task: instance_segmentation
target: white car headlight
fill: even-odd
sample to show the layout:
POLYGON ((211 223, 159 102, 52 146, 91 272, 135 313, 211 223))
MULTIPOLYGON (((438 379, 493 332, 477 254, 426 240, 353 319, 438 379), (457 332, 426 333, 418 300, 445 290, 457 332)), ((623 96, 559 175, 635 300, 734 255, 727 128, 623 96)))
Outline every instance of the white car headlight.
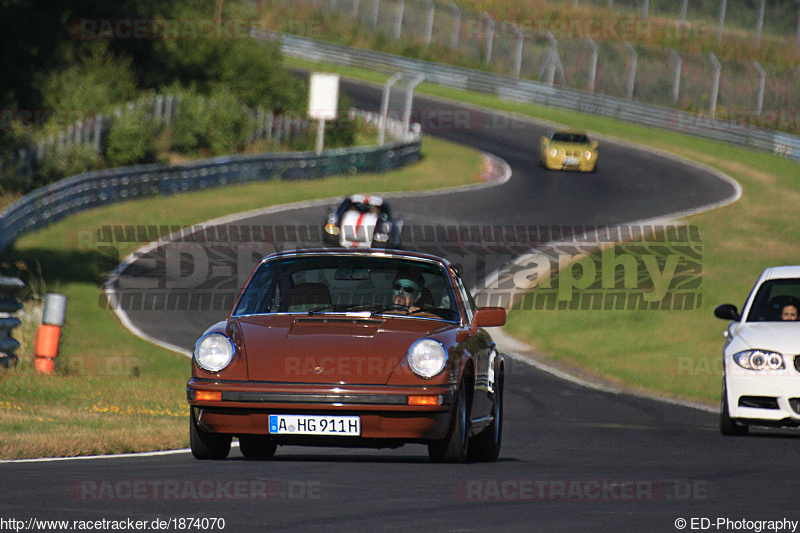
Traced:
POLYGON ((201 338, 196 344, 194 352, 194 356, 197 363, 200 367, 211 372, 217 372, 227 366, 233 358, 235 351, 234 345, 230 338, 219 333, 211 333, 201 338))
POLYGON ((422 339, 415 342, 410 348, 407 355, 408 362, 413 372, 424 378, 430 378, 440 373, 445 367, 448 357, 447 352, 441 342, 431 339, 422 339))
POLYGON ((775 352, 759 350, 746 350, 733 355, 734 361, 743 368, 750 370, 776 370, 785 368, 783 356, 779 353, 775 352))
POLYGON ((557 155, 558 151, 554 148, 552 149, 550 149, 549 153, 551 157, 555 157, 557 155))
POLYGON ((592 153, 591 151, 586 151, 584 154, 585 159, 589 160, 591 159, 593 154, 592 153))

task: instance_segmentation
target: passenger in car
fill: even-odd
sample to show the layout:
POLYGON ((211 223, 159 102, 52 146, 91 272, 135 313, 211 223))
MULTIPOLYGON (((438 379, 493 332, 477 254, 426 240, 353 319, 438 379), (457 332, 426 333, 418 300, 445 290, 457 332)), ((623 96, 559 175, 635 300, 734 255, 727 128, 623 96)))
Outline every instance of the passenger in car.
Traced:
POLYGON ((786 321, 794 321, 798 320, 798 308, 792 304, 788 304, 783 306, 781 314, 781 320, 786 321))

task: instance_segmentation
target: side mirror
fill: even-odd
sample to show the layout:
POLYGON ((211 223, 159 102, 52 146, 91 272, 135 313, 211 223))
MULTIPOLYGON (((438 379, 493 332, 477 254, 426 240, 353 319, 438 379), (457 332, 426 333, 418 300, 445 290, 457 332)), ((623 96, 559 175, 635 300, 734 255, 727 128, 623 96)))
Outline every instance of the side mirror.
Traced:
POLYGON ((740 321, 741 317, 735 305, 729 304, 723 304, 714 309, 714 315, 718 318, 728 320, 736 321, 740 321))
POLYGON ((541 137, 540 141, 542 145, 548 144, 549 140, 547 137, 541 137))
POLYGON ((501 307, 485 307, 477 309, 474 315, 472 323, 473 330, 481 327, 492 327, 503 326, 506 322, 506 310, 501 307))
POLYGON ((591 149, 596 149, 599 145, 598 141, 591 141, 590 146, 591 149))

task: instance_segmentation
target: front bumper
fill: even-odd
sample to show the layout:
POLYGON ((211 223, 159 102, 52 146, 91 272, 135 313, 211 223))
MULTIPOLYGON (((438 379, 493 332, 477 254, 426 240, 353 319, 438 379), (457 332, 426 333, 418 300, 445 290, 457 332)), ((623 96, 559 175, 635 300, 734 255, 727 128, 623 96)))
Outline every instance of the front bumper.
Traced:
POLYGON ((738 420, 743 423, 775 425, 780 426, 800 426, 800 376, 771 374, 758 375, 752 371, 745 371, 749 374, 725 375, 728 405, 730 417, 738 420))
POLYGON ((590 172, 594 170, 596 163, 596 157, 589 160, 582 157, 578 158, 577 163, 568 164, 565 156, 547 156, 545 160, 545 166, 550 169, 557 170, 566 170, 586 172, 590 172))
MULTIPOLYGON (((415 387, 410 386, 299 384, 210 380, 192 378, 187 385, 187 399, 202 430, 209 432, 234 435, 251 434, 268 434, 270 414, 321 415, 358 415, 361 419, 361 437, 341 437, 336 445, 345 445, 349 442, 356 446, 359 440, 396 440, 404 442, 421 442, 444 438, 449 430, 454 388, 449 386, 415 387), (438 396, 438 405, 422 406, 408 405, 409 396, 438 396), (198 390, 221 392, 221 401, 200 401, 196 399, 198 390)), ((324 444, 326 439, 315 436, 304 437, 272 436, 277 443, 324 444)))

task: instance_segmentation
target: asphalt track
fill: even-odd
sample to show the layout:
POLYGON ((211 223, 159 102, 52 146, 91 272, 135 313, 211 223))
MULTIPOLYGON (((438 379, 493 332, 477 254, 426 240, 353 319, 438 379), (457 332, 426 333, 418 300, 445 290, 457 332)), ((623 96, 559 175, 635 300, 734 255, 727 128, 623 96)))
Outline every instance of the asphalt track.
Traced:
MULTIPOLYGON (((800 519, 796 504, 800 462, 800 444, 795 436, 776 431, 743 438, 722 437, 717 431, 717 415, 700 410, 581 386, 508 358, 505 425, 501 459, 491 464, 442 465, 429 463, 424 446, 410 445, 394 450, 352 450, 282 447, 271 462, 244 460, 235 449, 227 462, 197 462, 187 453, 60 461, 7 463, 0 465, 0 519, 143 520, 195 517, 225 518, 225 531, 487 531, 678 531, 683 518, 688 529, 719 531, 756 531, 756 520, 800 519)), ((705 171, 659 155, 608 142, 601 144, 600 172, 590 175, 547 172, 536 166, 534 145, 547 128, 452 105, 417 97, 415 109, 442 113, 469 112, 472 128, 436 128, 429 132, 503 157, 514 171, 510 182, 491 189, 393 201, 396 210, 409 224, 578 225, 623 223, 662 216, 725 200, 734 193, 732 186, 705 171)), ((206 326, 225 314, 221 311, 130 311, 131 322, 157 339, 188 349, 206 326)), ((203 258, 186 250, 170 271, 166 252, 153 252, 134 265, 119 282, 124 289, 139 281, 149 291, 163 288, 152 282, 170 274, 186 282, 203 258)), ((246 271, 246 257, 215 250, 202 252, 221 260, 204 265, 215 280, 207 286, 223 292, 236 284, 230 268, 213 271, 213 264, 246 271)), ((317 205, 238 222, 256 225, 318 224, 327 205, 317 205)), ((346 84, 346 90, 359 107, 377 108, 377 91, 346 84)), ((485 265, 474 277, 492 269, 485 265)))

